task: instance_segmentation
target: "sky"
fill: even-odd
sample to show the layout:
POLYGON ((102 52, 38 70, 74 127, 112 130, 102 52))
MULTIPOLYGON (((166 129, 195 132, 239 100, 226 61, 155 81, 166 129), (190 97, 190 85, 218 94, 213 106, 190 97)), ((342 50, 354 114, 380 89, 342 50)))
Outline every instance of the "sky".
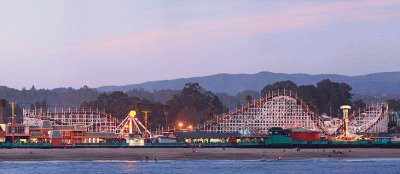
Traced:
POLYGON ((331 1, 291 0, 274 1, 252 0, 241 1, 235 0, 202 0, 174 1, 152 0, 134 1, 73 0, 63 1, 58 0, 36 1, 5 0, 0 2, 0 85, 20 89, 24 87, 30 88, 34 84, 36 88, 79 87, 85 86, 96 87, 108 85, 125 85, 151 81, 210 75, 220 73, 256 73, 262 71, 289 73, 307 73, 311 74, 332 73, 347 75, 359 75, 378 72, 400 71, 400 0, 331 1))

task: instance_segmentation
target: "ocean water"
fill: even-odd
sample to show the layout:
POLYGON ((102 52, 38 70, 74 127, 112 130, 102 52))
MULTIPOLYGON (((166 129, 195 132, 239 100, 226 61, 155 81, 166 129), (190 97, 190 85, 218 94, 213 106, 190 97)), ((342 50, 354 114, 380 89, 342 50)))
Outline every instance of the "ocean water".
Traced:
POLYGON ((333 173, 342 174, 356 174, 360 173, 365 174, 373 173, 394 174, 400 173, 400 158, 370 158, 366 159, 317 159, 295 160, 206 160, 184 161, 167 160, 151 161, 147 162, 143 161, 30 161, 18 162, 10 161, 0 162, 0 173, 17 174, 38 173, 43 174, 55 173, 59 174, 66 173, 70 174, 89 173, 113 173, 117 174, 134 173, 169 173, 174 174, 185 173, 197 173, 206 174, 210 173, 227 174, 240 173, 238 174, 249 173, 253 174, 262 173, 272 173, 295 174, 307 173, 308 174, 333 173))

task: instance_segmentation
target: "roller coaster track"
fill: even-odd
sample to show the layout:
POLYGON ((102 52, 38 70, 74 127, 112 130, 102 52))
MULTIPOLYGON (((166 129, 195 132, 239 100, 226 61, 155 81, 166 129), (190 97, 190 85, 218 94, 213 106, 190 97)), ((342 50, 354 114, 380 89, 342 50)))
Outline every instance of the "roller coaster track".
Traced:
MULTIPOLYGON (((387 104, 383 103, 378 103, 378 104, 367 107, 359 110, 353 113, 349 118, 350 122, 349 129, 351 133, 383 133, 387 132, 388 126, 386 123, 388 118, 388 113, 387 115, 388 109, 387 104)), ((336 131, 334 132, 339 133, 343 129, 343 125, 340 125, 336 131)))
MULTIPOLYGON (((294 102, 296 106, 292 106, 294 103, 285 103, 284 106, 289 107, 300 108, 300 111, 296 110, 292 111, 283 110, 278 113, 268 113, 271 115, 278 114, 282 114, 286 116, 288 115, 295 116, 300 116, 304 115, 300 112, 304 112, 306 116, 310 118, 317 129, 321 131, 322 133, 327 134, 325 127, 322 120, 317 116, 316 116, 315 112, 310 109, 299 97, 297 97, 296 93, 286 90, 280 90, 276 92, 269 92, 266 96, 249 103, 244 107, 239 108, 234 112, 223 117, 219 119, 214 120, 212 123, 207 125, 208 128, 214 127, 218 127, 218 125, 223 125, 224 122, 229 122, 232 118, 236 118, 245 117, 252 110, 256 110, 259 112, 249 114, 254 117, 258 117, 264 114, 262 110, 267 108, 267 105, 271 105, 271 107, 278 107, 274 105, 274 101, 282 99, 289 102, 294 102)), ((294 118, 292 118, 289 116, 287 118, 283 118, 283 122, 287 122, 294 118)), ((310 123, 304 123, 304 119, 303 121, 304 124, 310 125, 310 123)), ((258 120, 258 122, 262 122, 264 120, 258 120)), ((272 123, 276 125, 280 123, 272 123)), ((248 121, 243 120, 244 123, 248 121)), ((278 122, 280 121, 274 120, 278 122)))
MULTIPOLYGON (((287 127, 289 126, 281 124, 282 123, 292 122, 299 118, 295 116, 304 116, 302 112, 304 112, 306 117, 310 119, 315 126, 311 127, 309 122, 304 123, 304 119, 299 122, 303 122, 300 126, 308 127, 308 129, 320 130, 323 134, 328 135, 332 133, 339 133, 339 130, 343 129, 343 125, 341 125, 334 131, 329 131, 320 117, 311 109, 307 105, 302 99, 298 97, 296 93, 286 90, 280 90, 275 92, 269 92, 266 96, 249 103, 245 106, 238 108, 232 113, 226 115, 220 116, 206 123, 204 127, 207 131, 211 131, 231 132, 238 131, 239 127, 246 127, 247 124, 258 124, 260 127, 254 126, 260 129, 265 129, 265 126, 271 127, 266 124, 262 125, 257 123, 263 123, 267 120, 262 120, 262 116, 270 115, 274 118, 272 125, 287 127), (284 109, 279 110, 271 109, 278 107, 285 107, 301 109, 296 111, 284 109), (282 98, 286 103, 282 106, 276 105, 275 101, 280 101, 282 98), (276 119, 273 115, 277 115, 281 116, 276 119), (293 101, 295 101, 295 107, 293 102, 293 101)), ((368 133, 387 132, 387 127, 386 123, 388 118, 387 113, 388 108, 386 104, 382 103, 365 108, 353 113, 350 117, 350 132, 355 133, 364 132, 368 133)), ((290 128, 295 128, 300 125, 294 125, 290 128)))
POLYGON ((25 109, 24 107, 23 112, 24 125, 25 124, 32 126, 38 126, 42 120, 49 120, 52 125, 73 125, 80 124, 85 126, 87 132, 115 132, 116 128, 120 122, 118 119, 98 110, 87 109, 77 108, 70 108, 66 109, 62 108, 56 108, 52 109, 48 108, 44 109, 25 109))

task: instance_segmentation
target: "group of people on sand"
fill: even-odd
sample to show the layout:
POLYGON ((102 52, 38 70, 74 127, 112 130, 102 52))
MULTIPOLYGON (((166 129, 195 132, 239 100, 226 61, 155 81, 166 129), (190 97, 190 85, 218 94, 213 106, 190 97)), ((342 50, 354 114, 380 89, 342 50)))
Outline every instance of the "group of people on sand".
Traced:
POLYGON ((201 143, 192 143, 194 144, 190 144, 189 146, 192 150, 194 154, 195 153, 197 148, 201 148, 202 147, 201 143))
MULTIPOLYGON (((150 161, 149 160, 149 156, 146 156, 146 162, 150 161)), ((158 158, 155 158, 154 161, 157 162, 158 162, 158 158)))
MULTIPOLYGON (((339 158, 343 156, 344 153, 343 152, 341 149, 337 150, 333 149, 335 150, 332 150, 332 153, 337 155, 338 158, 339 156, 339 158)), ((267 153, 266 153, 262 155, 262 159, 267 159, 268 157, 267 153)), ((301 151, 300 147, 296 147, 295 150, 296 148, 296 152, 300 152, 301 151)), ((332 154, 328 154, 328 158, 331 158, 332 156, 332 154)), ((277 159, 280 160, 283 158, 280 156, 278 156, 277 159)), ((283 151, 283 153, 286 152, 286 149, 283 149, 282 153, 283 151)), ((348 152, 352 152, 350 148, 348 151, 348 152)), ((326 152, 326 150, 324 149, 321 151, 326 152)))
MULTIPOLYGON (((263 157, 264 160, 268 158, 268 155, 266 154, 264 154, 263 157)), ((280 160, 283 158, 280 156, 279 155, 277 159, 280 160)))

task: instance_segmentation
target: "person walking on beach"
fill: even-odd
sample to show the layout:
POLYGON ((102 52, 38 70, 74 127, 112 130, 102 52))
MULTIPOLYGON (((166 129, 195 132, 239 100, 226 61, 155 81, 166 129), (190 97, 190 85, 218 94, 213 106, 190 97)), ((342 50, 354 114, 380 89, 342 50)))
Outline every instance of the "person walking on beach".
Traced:
POLYGON ((263 157, 263 159, 266 159, 267 158, 267 154, 264 154, 263 157))

